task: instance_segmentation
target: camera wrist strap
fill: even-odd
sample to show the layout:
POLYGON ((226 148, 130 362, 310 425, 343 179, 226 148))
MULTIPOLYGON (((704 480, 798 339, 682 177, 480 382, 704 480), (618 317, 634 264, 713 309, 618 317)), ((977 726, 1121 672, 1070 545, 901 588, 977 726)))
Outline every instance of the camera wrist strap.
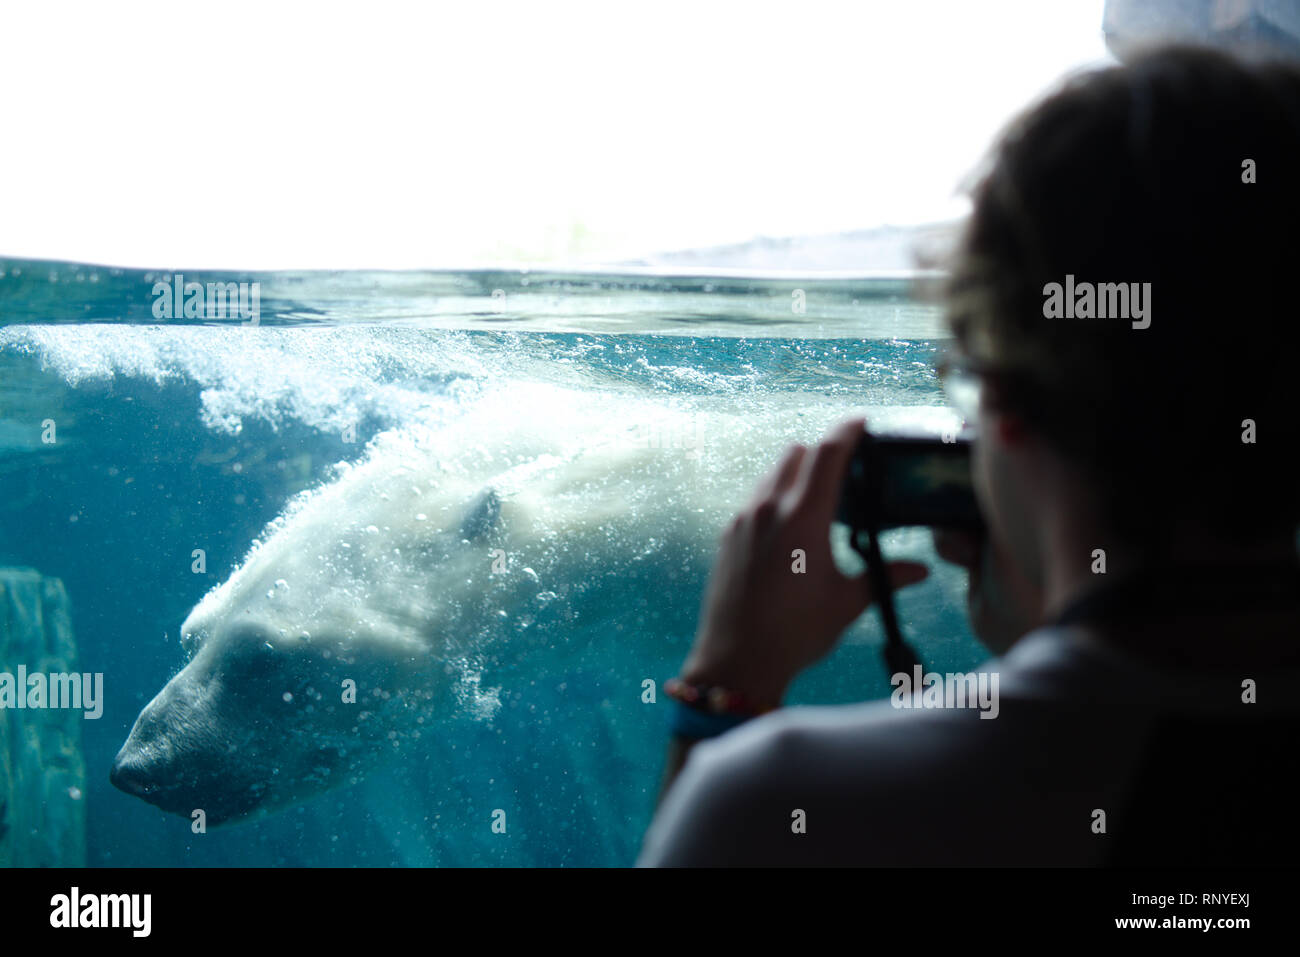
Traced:
POLYGON ((852 546, 865 561, 873 602, 878 607, 885 635, 883 658, 889 675, 902 673, 912 675, 914 667, 922 665, 916 651, 903 639, 893 599, 893 592, 888 573, 879 546, 877 529, 869 527, 853 528, 850 538, 852 546))

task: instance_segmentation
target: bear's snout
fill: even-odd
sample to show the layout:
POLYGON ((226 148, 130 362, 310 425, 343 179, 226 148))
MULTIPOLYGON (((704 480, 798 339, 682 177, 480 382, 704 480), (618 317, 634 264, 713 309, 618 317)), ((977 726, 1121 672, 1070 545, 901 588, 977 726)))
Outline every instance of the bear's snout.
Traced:
POLYGON ((140 748, 129 740, 114 760, 109 777, 115 787, 166 812, 189 816, 202 809, 210 826, 246 816, 257 810, 261 800, 261 788, 239 784, 230 769, 207 765, 205 760, 158 760, 149 758, 150 748, 140 748))
POLYGON ((116 757, 110 772, 110 782, 117 788, 129 794, 146 799, 152 793, 158 789, 158 784, 141 764, 129 755, 124 747, 116 757))
MULTIPOLYGON (((233 782, 233 769, 216 760, 220 753, 206 733, 209 723, 204 719, 202 689, 207 682, 196 682, 184 672, 170 683, 144 708, 114 761, 109 775, 111 783, 120 790, 169 812, 188 815, 196 808, 207 808, 199 796, 211 796, 214 781, 233 782)), ((225 817, 225 807, 213 809, 210 819, 225 817)))
POLYGON ((140 721, 114 759, 109 776, 112 785, 125 793, 140 798, 165 810, 173 810, 171 798, 176 796, 183 779, 175 760, 171 760, 170 749, 161 746, 161 742, 142 732, 140 721))

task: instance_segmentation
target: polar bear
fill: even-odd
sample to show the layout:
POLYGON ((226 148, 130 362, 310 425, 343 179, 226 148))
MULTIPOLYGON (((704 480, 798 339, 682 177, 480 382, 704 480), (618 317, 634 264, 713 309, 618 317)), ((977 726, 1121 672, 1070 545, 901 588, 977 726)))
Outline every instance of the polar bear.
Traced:
MULTIPOLYGON (((628 610, 612 592, 631 578, 656 584, 643 601, 669 603, 672 581, 703 581, 718 533, 759 476, 791 441, 812 441, 846 413, 841 401, 818 404, 801 395, 707 413, 671 402, 522 384, 453 423, 405 428, 376 436, 357 465, 339 465, 330 481, 296 498, 266 530, 237 570, 199 602, 180 627, 188 662, 141 712, 111 771, 114 785, 163 809, 188 816, 201 809, 210 825, 253 818, 360 779, 467 713, 489 720, 502 693, 527 693, 528 667, 518 669, 520 689, 482 687, 479 668, 488 656, 521 659, 545 653, 533 636, 546 629, 551 667, 564 670, 563 647, 610 639, 628 610)), ((633 628, 628 640, 655 643, 654 629, 633 628)))
POLYGON ((188 815, 201 808, 212 825, 284 807, 362 776, 457 711, 493 708, 493 690, 476 687, 476 669, 483 656, 513 641, 527 653, 526 630, 540 620, 572 622, 575 632, 603 618, 601 587, 639 563, 699 565, 747 478, 769 458, 774 438, 756 422, 701 417, 675 408, 602 396, 598 402, 565 390, 519 387, 503 408, 486 403, 452 426, 409 427, 377 436, 358 465, 340 466, 331 481, 297 498, 261 537, 237 571, 200 601, 180 627, 188 662, 143 710, 113 766, 112 783, 168 811, 188 815))

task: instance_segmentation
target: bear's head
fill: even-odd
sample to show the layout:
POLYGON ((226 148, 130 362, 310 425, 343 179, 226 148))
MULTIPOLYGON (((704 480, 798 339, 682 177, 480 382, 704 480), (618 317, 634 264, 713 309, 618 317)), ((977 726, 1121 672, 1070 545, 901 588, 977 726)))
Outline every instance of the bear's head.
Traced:
POLYGON ((255 817, 357 780, 407 742, 432 729, 430 721, 456 699, 454 683, 466 680, 465 639, 480 638, 501 590, 519 586, 520 576, 492 576, 487 536, 496 524, 501 506, 495 493, 449 481, 436 493, 372 468, 358 468, 311 494, 275 523, 233 576, 205 596, 180 627, 188 662, 143 709, 113 765, 112 784, 169 812, 190 816, 202 809, 208 825, 255 817))
POLYGON ((395 665, 366 660, 364 653, 350 653, 337 642, 284 638, 257 620, 222 622, 204 638, 191 660, 142 711, 114 763, 110 776, 114 785, 167 811, 189 816, 201 809, 213 825, 277 810, 322 791, 359 779, 384 752, 387 734, 406 724, 391 715, 412 703, 366 694, 378 688, 410 687, 412 682, 394 678, 395 665))

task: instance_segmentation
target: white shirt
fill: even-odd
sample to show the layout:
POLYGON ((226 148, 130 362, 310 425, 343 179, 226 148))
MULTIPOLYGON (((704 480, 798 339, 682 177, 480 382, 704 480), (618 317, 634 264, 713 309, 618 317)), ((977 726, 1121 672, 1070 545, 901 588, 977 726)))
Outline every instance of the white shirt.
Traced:
POLYGON ((977 670, 998 673, 998 717, 981 719, 976 709, 902 709, 887 700, 852 706, 786 708, 696 746, 649 829, 638 864, 645 866, 752 865, 1097 865, 1113 850, 1114 825, 1157 719, 1170 712, 1245 717, 1279 709, 1293 715, 1297 674, 1169 675, 1098 643, 1077 627, 1039 630, 1021 639, 1009 653, 977 670), (1243 704, 1243 680, 1255 680, 1258 704, 1243 704), (1096 832, 1099 810, 1106 813, 1108 833, 1096 832))

